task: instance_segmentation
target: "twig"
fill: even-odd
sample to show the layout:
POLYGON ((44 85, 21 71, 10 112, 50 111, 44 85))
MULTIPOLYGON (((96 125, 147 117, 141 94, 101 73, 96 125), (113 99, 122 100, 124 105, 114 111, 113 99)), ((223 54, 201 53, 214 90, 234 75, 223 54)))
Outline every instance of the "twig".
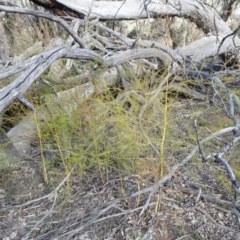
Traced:
POLYGON ((30 205, 36 202, 38 202, 47 198, 51 198, 52 194, 52 192, 42 197, 35 199, 29 201, 19 205, 15 205, 10 207, 2 208, 1 207, 0 211, 5 211, 16 208, 20 208, 24 207, 28 205, 30 205))
POLYGON ((153 149, 157 156, 161 155, 160 154, 160 152, 158 150, 150 140, 148 136, 145 132, 142 126, 141 121, 140 119, 139 123, 139 127, 142 133, 147 140, 148 143, 151 148, 153 149))
POLYGON ((223 229, 234 232, 236 232, 238 231, 234 229, 220 224, 215 221, 211 216, 202 209, 199 207, 195 206, 194 208, 203 214, 216 226, 223 229))
POLYGON ((92 0, 89 10, 84 19, 85 25, 85 32, 88 32, 88 23, 90 15, 92 11, 92 10, 95 0, 92 0))
POLYGON ((231 207, 235 204, 234 203, 226 200, 223 200, 216 196, 210 196, 206 194, 202 194, 203 199, 210 202, 215 203, 222 205, 227 205, 225 206, 231 207))
POLYGON ((116 66, 119 76, 120 76, 121 84, 124 90, 129 90, 130 84, 126 81, 125 76, 126 76, 124 71, 121 65, 117 66, 116 66))
POLYGON ((117 11, 114 16, 115 19, 118 13, 121 9, 124 4, 125 4, 126 0, 124 0, 121 5, 117 11))
POLYGON ((39 225, 51 214, 53 210, 57 199, 58 193, 59 190, 68 179, 74 170, 77 164, 75 164, 72 168, 71 170, 63 180, 51 194, 50 196, 54 195, 54 199, 50 210, 46 213, 42 219, 40 219, 30 231, 31 232, 28 232, 24 238, 25 239, 27 239, 30 235, 37 227, 39 225))
POLYGON ((232 210, 235 215, 237 216, 239 221, 240 221, 240 213, 238 209, 234 207, 232 210))
MULTIPOLYGON (((158 181, 156 184, 149 189, 150 191, 148 198, 145 203, 141 212, 140 215, 141 216, 147 208, 151 199, 152 196, 158 189, 163 183, 172 178, 177 169, 185 164, 194 156, 198 149, 198 146, 195 146, 192 150, 189 155, 180 162, 172 167, 169 173, 158 181)), ((221 130, 207 137, 200 142, 200 144, 202 144, 214 138, 217 136, 230 131, 235 128, 230 127, 221 130)))
POLYGON ((41 79, 37 81, 39 82, 39 83, 47 86, 51 88, 56 97, 58 96, 57 91, 53 85, 48 81, 44 79, 41 79))
POLYGON ((173 75, 172 74, 168 74, 162 81, 158 87, 155 91, 153 96, 151 97, 149 101, 145 103, 141 109, 140 113, 139 114, 139 119, 140 119, 139 123, 139 127, 142 133, 145 137, 147 140, 149 145, 150 145, 157 155, 158 157, 160 154, 160 153, 157 149, 152 143, 147 135, 143 129, 141 121, 142 117, 144 113, 147 108, 151 103, 158 95, 161 91, 164 84, 168 82, 169 78, 173 75))
POLYGON ((200 226, 200 227, 195 230, 194 231, 182 236, 175 239, 173 240, 179 240, 183 239, 187 237, 189 237, 200 230, 201 229, 206 226, 206 223, 200 226))
POLYGON ((121 34, 107 27, 100 24, 96 24, 96 26, 103 30, 108 32, 112 35, 118 38, 119 39, 128 46, 131 46, 133 41, 133 40, 128 39, 128 38, 121 34))
MULTIPOLYGON (((105 217, 99 219, 93 222, 95 223, 106 220, 107 219, 123 215, 138 211, 142 209, 142 207, 138 207, 130 210, 128 210, 122 211, 121 213, 113 214, 114 215, 109 215, 105 217)), ((157 203, 155 202, 154 202, 149 205, 152 206, 153 206, 157 203)))
POLYGON ((57 188, 50 193, 42 197, 35 199, 31 200, 20 205, 10 206, 12 207, 2 208, 0 209, 1 211, 5 211, 13 208, 21 208, 34 203, 37 202, 38 202, 47 198, 47 199, 51 199, 54 195, 55 197, 55 192, 59 191, 59 190, 68 179, 75 168, 76 167, 76 163, 68 174, 57 187, 57 188))
POLYGON ((227 173, 231 181, 235 191, 235 202, 237 197, 236 193, 240 193, 240 189, 237 182, 235 175, 226 160, 221 157, 220 154, 216 154, 218 155, 214 158, 216 158, 216 162, 219 163, 220 163, 224 166, 227 173))
MULTIPOLYGON (((101 216, 107 214, 105 213, 114 207, 119 203, 124 200, 137 197, 145 193, 149 192, 148 201, 142 206, 138 206, 140 207, 130 210, 131 211, 129 212, 137 211, 141 209, 142 209, 142 213, 144 212, 149 205, 156 204, 154 203, 150 203, 151 197, 163 183, 172 178, 173 175, 177 169, 187 163, 194 155, 198 150, 198 146, 195 146, 192 150, 190 154, 180 162, 172 167, 170 171, 167 175, 163 177, 154 185, 150 187, 148 187, 136 192, 128 195, 121 198, 116 199, 107 204, 104 208, 98 211, 99 212, 94 211, 92 215, 87 218, 81 226, 67 232, 58 237, 65 237, 64 239, 69 239, 71 238, 66 238, 67 235, 68 237, 72 236, 76 234, 95 222, 102 221, 108 218, 125 214, 127 214, 129 211, 124 211, 108 217, 104 217, 100 218, 101 216)), ((227 128, 219 131, 204 139, 200 142, 202 144, 212 139, 216 136, 220 135, 224 133, 232 131, 233 128, 227 128)), ((79 224, 79 222, 75 222, 74 224, 68 226, 68 228, 72 229, 72 227, 79 224)))
POLYGON ((195 204, 198 202, 202 194, 202 190, 199 186, 199 191, 197 197, 196 196, 194 203, 195 201, 195 204))
POLYGON ((196 132, 197 139, 197 143, 199 148, 199 152, 202 158, 202 162, 206 162, 207 161, 205 157, 202 149, 200 144, 198 132, 197 120, 195 119, 194 123, 194 127, 196 132))
POLYGON ((223 212, 230 214, 233 213, 231 211, 221 207, 217 206, 213 204, 205 203, 206 205, 212 208, 214 208, 223 212))
POLYGON ((25 235, 23 239, 28 239, 31 233, 36 229, 38 225, 42 223, 44 220, 45 219, 51 214, 54 208, 56 202, 57 196, 57 190, 56 192, 55 190, 53 203, 50 210, 45 214, 43 218, 39 220, 29 232, 25 235))
POLYGON ((25 98, 24 99, 23 94, 22 96, 21 94, 17 96, 17 100, 21 103, 26 107, 32 111, 35 111, 35 109, 33 105, 25 98))
POLYGON ((59 17, 45 13, 40 11, 27 9, 26 8, 14 7, 0 5, 0 10, 3 11, 15 13, 26 14, 44 18, 51 20, 61 25, 74 39, 82 48, 87 48, 85 44, 82 40, 70 27, 64 20, 59 17))
MULTIPOLYGON (((122 211, 122 212, 106 216, 95 220, 95 218, 91 220, 91 223, 87 222, 89 223, 84 224, 80 227, 71 231, 65 233, 58 237, 60 237, 60 238, 65 236, 69 236, 65 239, 72 239, 72 236, 79 232, 89 225, 90 224, 96 223, 99 222, 106 220, 110 218, 117 217, 123 215, 124 215, 141 210, 142 207, 139 207, 129 210, 122 211)), ((74 225, 67 226, 67 228, 74 227, 72 226, 78 224, 76 223, 72 224, 74 225)), ((149 204, 152 206, 156 204, 156 202, 149 204)), ((106 212, 104 208, 103 212, 106 212)), ((113 206, 112 204, 111 208, 113 206)), ((108 208, 107 210, 109 210, 108 208)))

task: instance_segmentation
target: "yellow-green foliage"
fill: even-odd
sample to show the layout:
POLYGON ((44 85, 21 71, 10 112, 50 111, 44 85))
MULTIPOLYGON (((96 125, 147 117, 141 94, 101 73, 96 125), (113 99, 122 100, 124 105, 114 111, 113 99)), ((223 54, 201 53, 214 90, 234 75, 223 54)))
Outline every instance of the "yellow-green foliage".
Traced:
MULTIPOLYGON (((172 139, 174 139, 178 133, 172 123, 168 124, 168 118, 171 114, 172 103, 174 99, 168 99, 167 114, 164 120, 165 101, 161 93, 154 101, 149 104, 140 120, 139 115, 144 105, 150 97, 144 97, 135 91, 123 91, 119 89, 113 89, 104 94, 96 94, 86 101, 80 104, 78 109, 69 116, 60 108, 56 116, 45 122, 40 134, 42 142, 43 149, 57 150, 58 155, 52 163, 54 163, 53 167, 61 165, 68 172, 76 162, 80 173, 90 169, 98 170, 102 176, 102 170, 112 166, 126 171, 135 172, 145 175, 151 172, 153 177, 159 170, 160 161, 159 157, 156 153, 150 146, 149 141, 160 151, 160 146, 163 135, 163 129, 165 126, 165 135, 166 139, 164 143, 161 151, 170 150, 175 143, 172 139), (140 125, 144 132, 140 129, 140 125), (168 130, 171 126, 171 131, 168 130)), ((136 79, 135 84, 139 92, 148 91, 144 83, 136 79)), ((164 159, 161 159, 161 165, 165 169, 164 159)), ((53 169, 51 163, 47 168, 53 169)), ((165 151, 161 157, 165 158, 165 151)))
MULTIPOLYGON (((199 119, 199 129, 200 139, 210 134, 205 132, 206 127, 212 129, 216 123, 223 124, 223 117, 220 118, 214 113, 209 117, 207 113, 206 104, 202 103, 202 108, 190 99, 186 99, 186 102, 179 103, 178 94, 177 89, 173 95, 166 85, 163 86, 164 91, 160 91, 156 98, 151 102, 153 94, 143 94, 151 92, 151 86, 149 86, 149 82, 153 83, 153 88, 157 89, 158 85, 163 81, 164 76, 160 76, 152 74, 141 78, 137 76, 132 72, 125 69, 125 75, 130 84, 130 90, 112 89, 107 92, 93 95, 90 99, 80 103, 78 109, 73 112, 69 115, 61 109, 60 104, 52 109, 48 108, 52 117, 41 124, 39 135, 41 142, 41 147, 57 153, 52 161, 44 161, 48 173, 56 174, 56 169, 63 168, 67 174, 73 166, 77 163, 77 168, 80 173, 91 169, 99 172, 103 180, 103 171, 107 170, 109 165, 126 171, 135 172, 143 176, 150 175, 154 177, 165 174, 173 163, 171 161, 177 150, 185 151, 196 144, 196 134, 193 127, 189 127, 189 123, 193 123, 195 119, 199 119), (158 150, 156 151, 151 147, 151 143, 158 150), (142 115, 141 113, 146 103, 147 105, 142 115), (217 118, 221 119, 219 122, 211 118, 217 118), (185 121, 184 115, 188 116, 185 121)), ((179 86, 184 87, 184 84, 176 82, 179 86)), ((64 171, 58 171, 57 174, 65 172, 64 171)), ((178 156, 180 158, 185 156, 178 156)))
POLYGON ((90 100, 82 104, 71 116, 67 116, 64 112, 59 112, 58 116, 48 121, 41 133, 43 143, 45 148, 62 150, 64 159, 67 165, 71 165, 78 162, 79 170, 84 171, 92 167, 98 166, 99 170, 103 166, 111 165, 132 171, 135 167, 134 163, 148 148, 147 139, 139 132, 138 117, 139 110, 141 106, 137 100, 130 96, 127 102, 123 101, 115 101, 110 92, 103 97, 96 95, 90 100))

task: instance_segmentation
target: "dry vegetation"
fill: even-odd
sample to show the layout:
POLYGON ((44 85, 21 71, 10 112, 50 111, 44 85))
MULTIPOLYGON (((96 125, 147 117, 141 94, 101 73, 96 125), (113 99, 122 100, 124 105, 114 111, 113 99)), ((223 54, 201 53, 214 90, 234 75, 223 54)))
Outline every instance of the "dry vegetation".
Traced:
MULTIPOLYGON (((96 87, 103 70, 100 68, 96 70, 96 62, 73 61, 69 68, 65 68, 69 60, 61 59, 53 63, 26 92, 25 97, 41 112, 45 105, 49 114, 40 118, 18 102, 14 102, 4 113, 1 125, 2 129, 0 142, 2 149, 14 150, 13 146, 5 138, 5 132, 9 131, 25 117, 34 119, 37 127, 31 142, 31 151, 20 161, 10 162, 9 167, 0 167, 0 236, 4 239, 79 239, 83 240, 98 239, 140 239, 144 240, 155 239, 214 239, 240 239, 239 212, 234 212, 233 208, 240 209, 240 203, 234 200, 234 189, 223 166, 215 162, 213 155, 204 163, 197 144, 197 137, 202 143, 202 147, 205 157, 217 152, 232 140, 233 123, 227 114, 224 96, 221 92, 215 93, 210 84, 199 78, 196 82, 187 77, 180 81, 178 76, 168 75, 164 68, 137 74, 126 64, 120 76, 128 80, 124 84, 120 80, 116 86, 98 90, 88 99, 81 101, 75 96, 78 107, 69 112, 59 104, 47 105, 49 94, 67 90, 90 81, 96 87)), ((67 42, 68 38, 67 34, 52 22, 22 15, 8 14, 0 19, 0 32, 5 31, 7 38, 0 44, 11 51, 13 61, 19 62, 43 51, 67 42)), ((160 40, 171 47, 184 46, 203 35, 201 31, 185 20, 167 19, 157 19, 151 23, 151 32, 142 38, 160 40), (156 31, 156 25, 161 26, 160 31, 156 31), (169 25, 172 29, 164 29, 169 25)), ((238 142, 225 156, 240 181, 240 155, 238 142)), ((144 24, 137 23, 128 36, 134 37, 145 31, 144 24)), ((222 76, 223 83, 234 82, 239 75, 236 64, 237 77, 222 76)), ((138 73, 144 68, 143 61, 134 61, 138 73)), ((15 75, 0 82, 4 86, 17 77, 15 75)), ((239 96, 239 84, 230 89, 239 96)), ((119 27, 127 35, 123 22, 119 27)), ((7 160, 3 157, 0 164, 3 166, 7 160)), ((145 20, 145 26, 149 27, 149 20, 145 20)))

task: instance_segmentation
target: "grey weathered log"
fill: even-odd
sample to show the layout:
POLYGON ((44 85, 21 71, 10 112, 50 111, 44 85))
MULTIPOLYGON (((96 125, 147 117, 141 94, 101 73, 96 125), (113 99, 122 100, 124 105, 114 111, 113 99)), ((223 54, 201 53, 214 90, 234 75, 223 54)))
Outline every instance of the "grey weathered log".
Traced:
POLYGON ((0 89, 0 113, 11 103, 15 100, 18 95, 22 95, 40 75, 56 60, 63 57, 72 58, 78 59, 93 60, 102 64, 104 64, 103 59, 99 55, 94 52, 90 50, 84 49, 74 50, 68 47, 62 46, 63 47, 58 47, 44 54, 39 54, 35 63, 33 64, 26 70, 15 80, 4 88, 0 89))
MULTIPOLYGON (((206 57, 216 55, 216 50, 223 37, 231 33, 232 32, 228 25, 221 18, 215 10, 208 5, 196 0, 182 0, 176 1, 172 0, 164 1, 166 0, 150 1, 147 3, 136 0, 127 0, 125 1, 119 1, 115 2, 109 1, 95 1, 92 10, 90 14, 90 18, 97 18, 105 20, 108 19, 114 20, 145 19, 150 16, 151 18, 175 16, 188 19, 195 23, 198 27, 204 31, 204 33, 212 35, 211 37, 201 39, 181 49, 180 52, 183 56, 192 55, 193 53, 194 60, 199 61, 206 57)), ((87 16, 92 0, 56 0, 60 3, 75 11, 87 16)), ((221 53, 235 49, 235 45, 232 40, 234 36, 230 36, 224 44, 220 52, 221 53)), ((240 45, 239 39, 235 36, 235 41, 236 45, 240 45)), ((127 40, 122 39, 126 44, 127 40)))
MULTIPOLYGON (((161 50, 153 49, 127 50, 129 51, 118 53, 105 59, 102 58, 92 51, 85 49, 76 50, 64 46, 58 47, 51 51, 46 52, 35 57, 34 62, 30 68, 24 71, 17 79, 7 86, 1 89, 0 90, 0 112, 12 102, 19 95, 24 93, 32 83, 34 81, 41 75, 52 62, 62 57, 80 59, 93 60, 103 66, 108 67, 112 67, 130 60, 149 57, 158 58, 168 66, 172 60, 170 56, 161 50)), ((48 111, 55 112, 64 109, 69 115, 78 106, 80 102, 89 97, 96 91, 101 92, 105 91, 108 86, 111 86, 116 83, 118 74, 115 68, 111 69, 109 74, 107 67, 103 74, 102 74, 97 77, 95 82, 89 82, 85 84, 63 92, 58 94, 58 98, 52 95, 45 98, 47 109, 44 106, 36 110, 35 115, 31 114, 20 123, 8 132, 8 136, 12 141, 17 149, 24 154, 28 149, 29 151, 31 141, 36 137, 36 119, 41 122, 41 120, 47 120, 50 116, 48 111), (57 106, 61 106, 60 110, 57 106)))
POLYGON ((111 57, 107 58, 106 61, 107 65, 110 66, 117 66, 125 62, 135 59, 155 58, 156 58, 162 61, 168 67, 173 60, 170 56, 170 54, 168 54, 160 50, 152 48, 148 48, 150 49, 136 49, 119 52, 111 57))
MULTIPOLYGON (((114 55, 104 59, 97 54, 93 51, 85 49, 78 49, 78 50, 63 46, 62 46, 41 54, 32 59, 33 63, 15 80, 4 88, 0 89, 0 113, 11 103, 16 99, 18 95, 22 95, 41 74, 55 61, 60 58, 70 58, 77 59, 92 60, 106 67, 113 67, 123 63, 134 59, 149 58, 157 58, 161 60, 166 66, 170 66, 173 61, 172 67, 177 68, 178 64, 170 57, 171 55, 163 51, 155 49, 135 49, 117 53, 114 55)), ((25 64, 21 65, 17 65, 17 69, 21 69, 21 67, 26 66, 25 64)), ((18 71, 11 68, 11 73, 18 71)))
MULTIPOLYGON (((192 60, 195 61, 200 61, 208 57, 214 56, 217 54, 219 46, 224 36, 217 36, 219 37, 213 36, 208 36, 210 37, 205 37, 192 43, 188 45, 178 49, 178 53, 183 56, 188 57, 186 56, 191 56, 192 60)), ((219 54, 222 54, 229 51, 234 50, 236 49, 234 45, 232 37, 230 37, 225 40, 219 50, 219 54)), ((239 39, 236 38, 236 45, 240 45, 239 39)), ((239 59, 240 59, 240 56, 235 56, 239 59)))
MULTIPOLYGON (((185 56, 194 53, 194 60, 199 60, 209 56, 213 56, 216 52, 216 45, 218 46, 223 37, 232 32, 228 26, 211 7, 195 0, 179 0, 177 3, 172 0, 166 1, 161 0, 157 1, 150 1, 146 6, 141 1, 135 0, 127 0, 123 2, 101 1, 95 2, 91 10, 89 17, 94 18, 98 17, 100 19, 136 19, 152 17, 159 17, 176 16, 190 19, 201 29, 206 33, 210 33, 214 36, 210 38, 204 38, 195 42, 191 45, 181 49, 181 53, 185 56), (200 49, 196 52, 192 50, 200 49)), ((56 21, 64 26, 64 27, 82 47, 85 47, 81 39, 69 27, 62 19, 43 13, 39 11, 18 8, 14 7, 0 6, 0 10, 23 13, 24 14, 29 14, 45 18, 56 21)), ((86 15, 89 14, 89 7, 93 1, 87 0, 81 1, 77 0, 58 0, 58 2, 73 10, 86 15)), ((221 49, 220 53, 221 53, 235 49, 235 46, 232 40, 233 36, 229 38, 221 49)), ((235 36, 235 44, 240 45, 239 39, 235 36)))
MULTIPOLYGON (((47 56, 51 52, 54 47, 58 47, 63 45, 62 42, 63 41, 59 38, 53 38, 47 46, 39 49, 39 52, 35 53, 35 55, 27 59, 24 59, 24 57, 18 57, 20 56, 14 57, 10 60, 9 61, 9 65, 13 65, 12 66, 4 68, 0 70, 0 80, 2 80, 8 77, 10 77, 14 75, 23 71, 31 66, 31 65, 36 64, 39 59, 39 57, 37 54, 37 53, 41 53, 43 56, 47 56)), ((29 54, 33 55, 33 51, 29 54)))
MULTIPOLYGON (((142 19, 153 18, 175 16, 190 19, 201 29, 206 33, 213 32, 217 31, 215 26, 219 27, 218 28, 218 34, 226 34, 232 32, 228 26, 210 6, 199 1, 195 0, 181 0, 177 1, 173 0, 157 0, 148 2, 136 0, 126 0, 124 1, 95 1, 90 14, 89 18, 98 18, 101 20, 119 20, 142 19)), ((55 0, 58 2, 66 6, 71 9, 84 15, 88 14, 89 10, 92 0, 55 0)))
POLYGON ((4 79, 20 72, 24 70, 31 65, 37 62, 38 60, 38 56, 34 56, 20 63, 13 66, 7 68, 3 68, 0 72, 0 80, 4 79))

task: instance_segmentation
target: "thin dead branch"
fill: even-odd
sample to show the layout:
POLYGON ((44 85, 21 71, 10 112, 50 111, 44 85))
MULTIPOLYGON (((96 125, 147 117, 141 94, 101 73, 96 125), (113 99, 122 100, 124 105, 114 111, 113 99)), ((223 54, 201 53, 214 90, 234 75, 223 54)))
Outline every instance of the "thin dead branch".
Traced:
POLYGON ((26 14, 38 17, 41 17, 55 22, 61 25, 73 38, 82 48, 86 48, 85 44, 82 40, 70 27, 63 19, 57 16, 54 16, 50 14, 39 11, 23 8, 7 6, 0 5, 0 11, 3 11, 13 13, 17 13, 26 14))

